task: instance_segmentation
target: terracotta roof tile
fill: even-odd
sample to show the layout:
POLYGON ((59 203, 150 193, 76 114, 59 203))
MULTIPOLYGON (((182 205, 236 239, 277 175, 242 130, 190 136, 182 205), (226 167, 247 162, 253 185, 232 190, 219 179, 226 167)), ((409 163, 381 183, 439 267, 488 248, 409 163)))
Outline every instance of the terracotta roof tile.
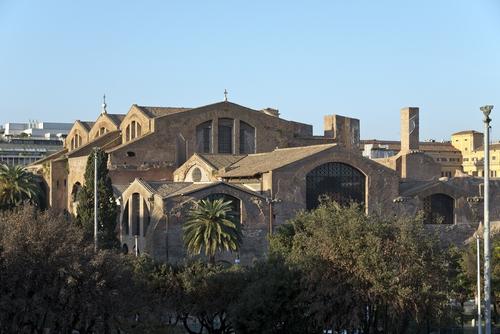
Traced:
POLYGON ((221 169, 225 167, 227 167, 245 157, 247 155, 240 155, 218 154, 202 154, 198 153, 199 156, 212 166, 217 169, 221 169))
POLYGON ((481 134, 483 133, 473 130, 466 130, 464 131, 460 131, 452 134, 452 136, 455 135, 473 134, 481 134))
POLYGON ((68 153, 68 157, 75 157, 87 155, 92 151, 94 147, 105 147, 109 143, 114 141, 121 136, 120 131, 116 130, 117 131, 112 131, 108 132, 94 140, 89 142, 82 146, 68 153))
POLYGON ((90 121, 79 121, 89 132, 91 128, 92 128, 95 123, 96 122, 90 121))
POLYGON ((108 117, 113 121, 116 126, 119 126, 123 120, 126 116, 125 114, 107 114, 108 117))
POLYGON ((147 115, 152 118, 168 115, 191 110, 193 108, 173 107, 165 107, 145 106, 136 106, 141 110, 147 115))
POLYGON ((331 148, 336 146, 336 144, 325 144, 321 145, 317 145, 301 147, 278 149, 268 153, 252 154, 249 155, 236 162, 227 168, 225 172, 222 173, 222 177, 234 177, 251 176, 276 169, 331 148))

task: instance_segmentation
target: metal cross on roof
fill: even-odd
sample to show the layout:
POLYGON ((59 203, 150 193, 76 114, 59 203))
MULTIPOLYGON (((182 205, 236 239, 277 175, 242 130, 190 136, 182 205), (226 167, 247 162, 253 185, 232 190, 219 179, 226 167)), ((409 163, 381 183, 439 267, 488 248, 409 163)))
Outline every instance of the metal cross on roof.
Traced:
POLYGON ((103 97, 102 112, 103 113, 107 113, 106 106, 107 108, 106 100, 106 96, 104 93, 103 97))

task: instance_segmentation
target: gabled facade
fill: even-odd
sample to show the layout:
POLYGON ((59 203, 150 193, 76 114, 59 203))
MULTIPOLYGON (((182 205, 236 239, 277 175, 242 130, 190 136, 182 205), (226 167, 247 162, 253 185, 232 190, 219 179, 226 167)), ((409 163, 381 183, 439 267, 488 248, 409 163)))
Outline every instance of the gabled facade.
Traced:
MULTIPOLYGON (((133 105, 126 115, 101 114, 94 123, 76 121, 70 133, 65 150, 33 165, 46 180, 50 205, 75 213, 77 194, 84 181, 83 177, 88 156, 95 146, 104 149, 109 155, 108 166, 120 208, 117 230, 124 250, 146 252, 158 260, 176 262, 185 257, 182 235, 182 225, 194 201, 207 198, 224 198, 232 203, 234 213, 242 224, 245 238, 240 254, 222 254, 221 259, 232 262, 238 256, 245 265, 266 254, 269 234, 300 211, 314 209, 325 196, 345 205, 355 202, 362 206, 368 214, 415 214, 422 211, 428 224, 435 227, 439 219, 454 242, 461 243, 472 234, 483 214, 476 203, 481 196, 481 180, 473 177, 442 177, 444 165, 422 148, 419 138, 418 108, 404 108, 401 112, 401 139, 397 154, 381 159, 370 159, 362 156, 360 148, 360 122, 356 119, 335 115, 325 115, 324 136, 314 136, 312 126, 282 119, 275 109, 256 110, 226 101, 195 108, 151 107, 133 105)), ((493 204, 500 200, 500 184, 492 182, 493 204)), ((500 219, 500 205, 492 205, 492 220, 500 219)))

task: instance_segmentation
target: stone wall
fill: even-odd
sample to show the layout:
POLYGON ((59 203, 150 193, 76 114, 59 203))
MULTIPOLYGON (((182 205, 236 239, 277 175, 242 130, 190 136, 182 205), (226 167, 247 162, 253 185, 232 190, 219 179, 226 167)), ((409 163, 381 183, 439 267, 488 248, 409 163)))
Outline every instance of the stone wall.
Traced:
MULTIPOLYGON (((155 240, 155 257, 165 261, 167 253, 169 262, 178 262, 184 259, 186 255, 185 248, 182 237, 182 225, 187 218, 187 212, 192 201, 202 199, 211 194, 219 193, 231 195, 241 200, 241 218, 243 229, 243 240, 242 247, 239 254, 242 265, 248 265, 258 258, 262 257, 267 253, 268 247, 269 216, 268 212, 269 208, 264 198, 234 188, 221 184, 184 196, 178 196, 167 199, 164 208, 165 215, 168 217, 168 230, 167 237, 163 240, 155 240)), ((217 260, 223 260, 233 263, 237 255, 234 253, 225 252, 224 254, 217 256, 217 260)))
MULTIPOLYGON (((243 121, 256 128, 256 153, 271 151, 277 147, 287 147, 294 142, 299 146, 301 137, 313 138, 311 125, 288 121, 234 104, 224 102, 188 111, 165 116, 154 119, 155 132, 144 136, 110 151, 110 164, 115 165, 139 166, 143 164, 161 164, 169 166, 178 166, 184 162, 180 157, 190 158, 196 151, 196 126, 212 119, 212 153, 217 153, 218 144, 217 131, 219 118, 230 118, 234 120, 233 137, 233 154, 239 154, 239 121, 243 121), (177 142, 179 137, 183 138, 185 152, 178 152, 179 148, 177 142)), ((122 125, 126 124, 125 120, 122 125)))

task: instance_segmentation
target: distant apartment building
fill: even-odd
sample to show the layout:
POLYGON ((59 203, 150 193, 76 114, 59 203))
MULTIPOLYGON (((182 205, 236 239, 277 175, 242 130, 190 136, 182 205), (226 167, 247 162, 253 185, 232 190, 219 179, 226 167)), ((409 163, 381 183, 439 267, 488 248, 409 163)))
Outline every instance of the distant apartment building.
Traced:
MULTIPOLYGON (((418 151, 425 153, 434 159, 441 167, 441 177, 453 177, 457 171, 462 171, 462 152, 454 146, 448 141, 438 142, 434 140, 426 140, 428 141, 419 142, 419 147, 418 151)), ((361 147, 363 156, 372 159, 383 159, 392 157, 398 154, 401 149, 401 145, 400 141, 374 140, 361 140, 361 147)))
POLYGON ((65 139, 73 123, 65 123, 43 122, 30 121, 29 123, 19 123, 9 122, 0 128, 0 163, 11 165, 26 165, 45 157, 58 151, 62 148, 65 139))
MULTIPOLYGON (((472 130, 466 130, 468 131, 463 131, 452 134, 452 145, 456 148, 461 151, 463 158, 463 171, 469 175, 483 177, 484 175, 484 137, 483 133, 472 130)), ((492 143, 490 146, 490 177, 500 177, 500 143, 492 143)))

